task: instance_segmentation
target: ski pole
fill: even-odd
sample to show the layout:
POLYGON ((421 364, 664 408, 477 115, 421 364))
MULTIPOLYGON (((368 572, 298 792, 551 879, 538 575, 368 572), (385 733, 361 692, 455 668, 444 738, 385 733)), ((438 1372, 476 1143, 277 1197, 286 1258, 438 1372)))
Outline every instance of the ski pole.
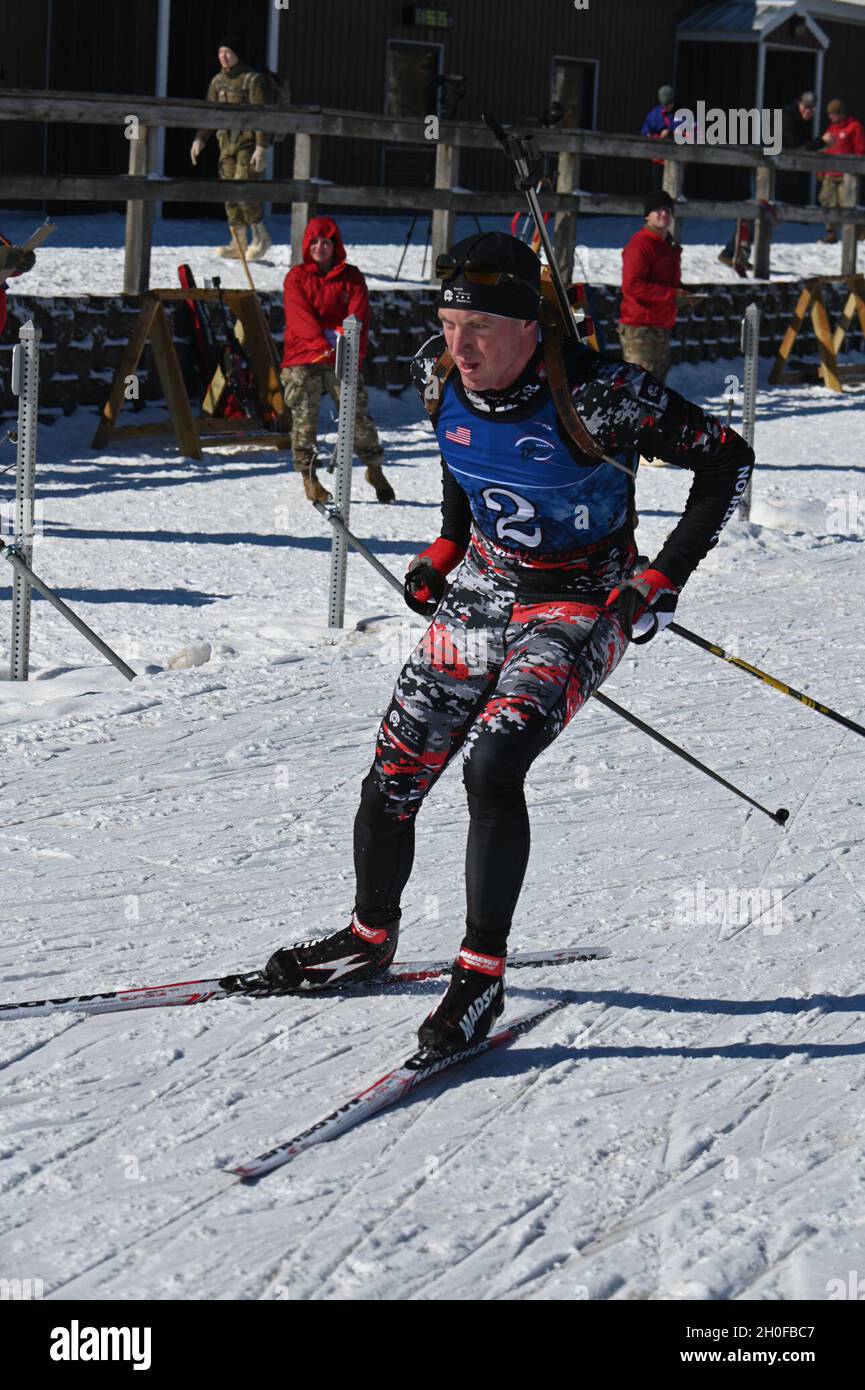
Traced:
POLYGON ((388 568, 373 555, 363 542, 358 539, 348 528, 337 510, 335 502, 323 503, 318 501, 313 503, 315 507, 331 524, 342 532, 349 544, 360 553, 391 587, 404 597, 404 588, 402 583, 390 572, 388 568))
POLYGON ((649 725, 597 690, 592 695, 602 704, 621 716, 669 750, 673 752, 748 803, 765 814, 776 823, 782 826, 786 824, 790 814, 789 810, 782 808, 772 812, 675 743, 656 731, 649 725))
POLYGON ((18 575, 28 582, 104 656, 129 680, 133 680, 137 674, 124 661, 96 635, 88 625, 73 612, 58 595, 36 576, 18 552, 18 546, 8 546, 0 539, 0 551, 9 562, 18 575))
POLYGON ((729 654, 720 647, 674 621, 668 625, 669 630, 681 636, 695 645, 751 674, 764 683, 860 735, 865 737, 865 727, 825 706, 808 696, 796 690, 786 683, 754 666, 740 658, 729 654))
MULTIPOLYGON (((600 703, 631 723, 649 736, 766 815, 782 827, 789 818, 789 810, 782 808, 772 812, 675 743, 596 689, 592 694, 600 703)), ((403 585, 347 528, 332 503, 327 504, 316 502, 313 506, 335 526, 340 528, 348 541, 380 574, 393 589, 404 595, 403 585)))

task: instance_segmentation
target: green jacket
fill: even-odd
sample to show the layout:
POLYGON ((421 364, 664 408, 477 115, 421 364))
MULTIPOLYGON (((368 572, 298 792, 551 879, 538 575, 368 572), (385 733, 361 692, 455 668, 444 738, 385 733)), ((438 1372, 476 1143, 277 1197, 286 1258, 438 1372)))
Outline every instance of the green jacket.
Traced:
MULTIPOLYGON (((207 94, 207 101, 222 102, 231 105, 252 105, 265 104, 265 90, 262 76, 239 61, 235 66, 227 70, 221 69, 210 82, 207 94)), ((268 148, 273 138, 268 133, 249 130, 233 130, 227 127, 216 132, 220 155, 235 154, 242 148, 258 145, 268 148)), ((206 142, 212 132, 207 129, 199 129, 195 138, 206 142)))

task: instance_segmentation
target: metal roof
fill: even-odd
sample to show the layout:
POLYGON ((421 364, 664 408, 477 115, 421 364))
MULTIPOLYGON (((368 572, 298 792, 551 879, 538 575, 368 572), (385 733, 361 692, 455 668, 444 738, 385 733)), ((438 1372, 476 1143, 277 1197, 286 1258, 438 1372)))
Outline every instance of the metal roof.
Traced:
POLYGON ((808 13, 808 6, 796 0, 733 0, 733 3, 715 3, 706 5, 682 21, 677 28, 677 36, 683 38, 706 38, 710 37, 758 42, 774 29, 796 15, 807 23, 817 38, 822 32, 808 13))

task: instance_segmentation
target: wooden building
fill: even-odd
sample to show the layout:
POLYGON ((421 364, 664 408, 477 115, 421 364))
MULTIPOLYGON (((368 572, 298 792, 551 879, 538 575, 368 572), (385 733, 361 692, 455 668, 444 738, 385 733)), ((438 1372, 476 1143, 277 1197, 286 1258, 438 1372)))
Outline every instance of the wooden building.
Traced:
MULTIPOLYGON (((489 109, 504 121, 520 122, 543 111, 554 97, 564 102, 567 123, 610 132, 638 132, 663 83, 675 82, 679 104, 694 107, 699 99, 726 108, 783 105, 805 87, 814 87, 823 101, 838 95, 859 115, 860 74, 865 68, 865 0, 760 0, 728 4, 686 0, 590 0, 586 9, 569 0, 445 0, 430 6, 391 0, 246 0, 29 0, 26 5, 0 6, 0 54, 6 87, 202 96, 217 66, 216 46, 225 33, 240 33, 246 61, 279 69, 290 81, 294 102, 347 110, 424 115, 434 111, 476 121, 489 109)), ((4 171, 73 174, 125 172, 129 148, 120 128, 0 122, 0 166, 4 171)), ((412 148, 330 139, 323 142, 320 176, 336 181, 401 186, 432 183, 433 152, 428 145, 412 148)), ((631 160, 584 160, 580 185, 592 191, 631 192, 648 187, 649 167, 631 160)), ((465 151, 460 172, 461 185, 481 190, 509 188, 511 175, 499 152, 465 151)), ((689 196, 735 196, 743 192, 735 176, 691 169, 685 186, 689 196)), ((189 131, 167 131, 158 155, 166 174, 189 174, 189 131)), ((275 173, 290 176, 292 140, 277 145, 275 173)), ((168 215, 202 215, 203 205, 165 205, 168 215)), ((197 167, 205 174, 216 173, 214 140, 197 167)))

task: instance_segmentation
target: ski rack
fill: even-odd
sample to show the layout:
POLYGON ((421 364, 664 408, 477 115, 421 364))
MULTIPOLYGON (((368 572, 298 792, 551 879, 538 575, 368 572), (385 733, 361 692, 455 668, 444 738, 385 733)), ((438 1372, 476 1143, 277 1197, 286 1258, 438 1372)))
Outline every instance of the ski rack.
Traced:
POLYGON ((19 342, 13 350, 12 389, 19 399, 16 470, 16 497, 12 544, 0 540, 0 554, 9 561, 14 571, 13 588, 10 680, 27 681, 29 673, 30 619, 33 587, 75 628, 130 680, 137 674, 82 621, 31 569, 34 529, 36 440, 38 417, 39 347, 42 332, 29 320, 19 330, 19 342))
POLYGON ((269 331, 257 293, 248 289, 174 288, 148 290, 139 296, 140 312, 126 349, 123 354, 91 446, 99 450, 112 440, 174 433, 183 457, 198 460, 202 458, 201 438, 228 443, 249 442, 284 450, 290 446, 286 410, 269 331), (190 300, 217 304, 221 298, 238 322, 237 333, 247 352, 263 404, 272 411, 284 432, 267 431, 234 418, 217 418, 206 413, 217 406, 219 368, 205 400, 205 415, 197 419, 193 417, 165 305, 190 300), (152 351, 169 412, 169 421, 119 427, 116 423, 125 398, 128 378, 134 376, 148 340, 152 351))
POLYGON ((799 333, 810 315, 819 355, 819 365, 816 369, 825 387, 839 393, 843 391, 843 381, 865 378, 865 367, 853 364, 838 365, 838 355, 856 316, 861 330, 865 335, 865 276, 857 274, 850 276, 816 276, 806 280, 768 378, 769 385, 790 384, 813 380, 815 368, 802 370, 788 369, 787 364, 799 333), (838 324, 833 333, 821 288, 828 284, 846 284, 848 296, 838 324))

